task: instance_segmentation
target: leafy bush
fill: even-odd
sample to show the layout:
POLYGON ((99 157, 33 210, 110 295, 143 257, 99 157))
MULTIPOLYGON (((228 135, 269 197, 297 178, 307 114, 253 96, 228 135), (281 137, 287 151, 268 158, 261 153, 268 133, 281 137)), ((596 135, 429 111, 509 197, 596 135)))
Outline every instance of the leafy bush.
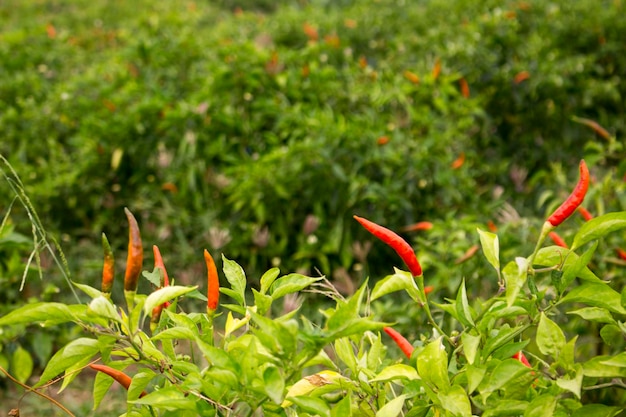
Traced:
MULTIPOLYGON (((410 273, 397 268, 370 288, 367 279, 350 298, 345 298, 323 277, 309 277, 299 274, 282 275, 277 267, 262 275, 259 288, 249 288, 244 270, 237 263, 222 256, 223 274, 229 285, 219 289, 228 300, 218 304, 216 272, 211 256, 205 253, 208 281, 207 298, 195 286, 167 285, 165 268, 155 255, 155 269, 141 274, 158 289, 147 295, 135 292, 143 260, 138 226, 130 214, 129 251, 124 280, 126 309, 119 306, 118 297, 110 292, 109 257, 103 270, 103 292, 85 283, 72 283, 92 300, 87 305, 46 302, 27 305, 0 317, 1 329, 37 323, 52 325, 70 322, 87 333, 60 348, 49 361, 35 389, 62 375, 62 390, 88 365, 97 370, 93 394, 96 408, 115 380, 126 388, 127 409, 121 416, 215 415, 338 416, 358 415, 465 416, 531 415, 546 416, 615 416, 626 410, 626 399, 623 392, 625 331, 621 321, 626 314, 626 299, 622 279, 610 282, 593 271, 608 261, 597 249, 626 228, 626 211, 608 213, 582 223, 568 247, 544 245, 547 236, 576 211, 584 198, 591 178, 582 161, 580 182, 563 204, 545 221, 534 249, 524 257, 507 247, 507 261, 501 255, 498 234, 478 229, 480 247, 491 272, 478 280, 496 282, 474 292, 462 278, 450 296, 439 297, 447 291, 436 287, 433 296, 424 284, 431 281, 408 244, 390 230, 357 218, 368 230, 394 250, 409 267, 410 273), (306 290, 326 295, 331 303, 318 323, 300 313, 300 302, 289 297, 306 290), (392 317, 380 306, 391 293, 402 292, 413 306, 392 317), (391 327, 396 323, 412 326, 407 339, 391 327), (206 314, 187 309, 198 300, 207 301, 206 314), (401 350, 388 346, 386 332, 401 350), (408 358, 401 360, 396 355, 401 352, 408 358)), ((610 269, 623 271, 624 260, 612 259, 610 269)))
MULTIPOLYGON (((107 224, 111 237, 124 233, 109 214, 131 206, 147 224, 145 234, 164 240, 165 252, 178 252, 174 265, 182 268, 194 262, 191 248, 209 240, 212 250, 224 249, 256 275, 277 262, 289 269, 329 271, 342 268, 353 274, 353 237, 357 231, 348 216, 355 211, 397 227, 427 219, 438 219, 444 211, 459 216, 487 211, 481 198, 497 189, 526 215, 536 211, 524 201, 535 201, 541 189, 530 186, 528 178, 553 187, 549 162, 560 161, 567 166, 582 157, 581 149, 603 147, 573 116, 593 119, 608 127, 613 138, 623 135, 623 86, 618 77, 624 73, 622 4, 611 2, 600 8, 596 1, 487 3, 430 1, 422 4, 385 0, 377 2, 215 2, 211 3, 147 2, 112 8, 103 3, 83 1, 43 8, 12 0, 0 6, 6 18, 0 46, 0 122, 4 128, 0 148, 19 172, 25 172, 27 193, 37 198, 39 210, 52 228, 91 241, 107 224), (309 237, 292 233, 305 225, 318 224, 309 237)), ((615 158, 604 161, 626 174, 622 145, 613 145, 615 158)), ((369 259, 376 273, 385 270, 382 257, 369 259)))

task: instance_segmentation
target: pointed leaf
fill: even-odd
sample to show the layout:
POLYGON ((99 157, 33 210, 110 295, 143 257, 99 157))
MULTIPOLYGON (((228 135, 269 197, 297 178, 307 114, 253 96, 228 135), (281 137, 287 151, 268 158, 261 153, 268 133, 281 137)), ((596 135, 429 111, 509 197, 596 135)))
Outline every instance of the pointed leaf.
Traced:
POLYGON ((278 276, 279 276, 280 272, 279 268, 274 267, 276 268, 272 268, 264 273, 260 280, 260 294, 266 294, 269 289, 278 276))
POLYGON ((145 302, 143 307, 143 311, 146 316, 149 316, 155 307, 173 299, 180 296, 188 293, 195 290, 197 286, 192 287, 178 286, 168 286, 159 289, 150 294, 147 298, 145 302))
POLYGON ((475 326, 472 316, 471 309, 468 302, 465 284, 465 279, 463 279, 461 284, 457 293, 456 303, 456 308, 458 316, 462 324, 466 326, 475 326))
POLYGON ((461 386, 453 385, 449 390, 438 392, 438 398, 443 408, 449 412, 454 416, 463 417, 472 417, 471 408, 471 404, 467 394, 461 386))
POLYGON ((542 312, 537 330, 536 342, 538 347, 542 354, 551 356, 554 358, 558 358, 560 352, 566 342, 566 340, 562 330, 556 323, 551 320, 542 312))
POLYGON ((317 278, 307 277, 303 275, 293 273, 295 274, 290 274, 275 280, 271 288, 271 296, 273 301, 288 294, 298 292, 309 286, 313 283, 319 281, 321 277, 317 278))
POLYGON ((23 324, 31 324, 53 320, 58 323, 73 321, 74 317, 69 307, 62 303, 49 303, 44 302, 40 303, 29 304, 13 310, 0 318, 0 326, 23 324))
POLYGON ((519 293, 523 287, 527 279, 528 263, 527 259, 519 257, 517 257, 514 262, 508 263, 502 271, 506 285, 506 294, 507 304, 510 308, 515 302, 519 293))
POLYGON ((474 364, 478 351, 481 340, 481 337, 472 335, 464 331, 461 336, 463 347, 463 351, 467 360, 469 364, 474 364))
POLYGON ((589 242, 600 238, 607 234, 621 229, 626 228, 626 211, 625 211, 606 214, 592 219, 582 225, 574 238, 572 245, 572 250, 574 250, 589 242))
POLYGON ((283 400, 283 396, 285 388, 284 378, 281 374, 278 368, 274 366, 269 366, 263 373, 264 388, 266 393, 271 400, 276 404, 281 404, 283 400))
POLYGON ((241 306, 245 306, 245 292, 247 281, 245 273, 239 264, 234 261, 228 259, 222 254, 223 266, 223 270, 226 278, 230 284, 232 291, 229 295, 235 299, 241 306))
POLYGON ((80 338, 72 341, 65 346, 52 357, 48 363, 39 381, 34 387, 43 385, 51 379, 64 372, 74 364, 79 361, 91 357, 99 352, 99 344, 97 340, 86 338, 80 338))
POLYGON ((102 295, 100 295, 92 300, 89 305, 88 311, 96 315, 116 322, 121 323, 121 317, 115 307, 109 299, 102 295))
POLYGON ((392 380, 401 379, 415 380, 420 379, 418 374, 415 368, 404 364, 394 364, 396 365, 391 365, 384 368, 382 370, 376 377, 370 380, 372 382, 384 382, 392 380))
POLYGON ((479 234, 480 240, 484 255, 490 264, 498 271, 500 270, 499 251, 499 242, 498 237, 496 234, 484 231, 479 228, 477 230, 479 234))
POLYGON ((448 360, 446 351, 442 343, 442 336, 427 345, 417 356, 417 368, 419 376, 427 383, 433 385, 440 390, 446 390, 450 385, 448 373, 448 360))
POLYGON ((11 357, 11 371, 14 377, 20 382, 25 383, 32 374, 33 366, 34 365, 33 360, 31 356, 22 346, 18 346, 18 347, 13 353, 11 357))
POLYGON ((382 407, 378 411, 376 414, 376 417, 397 417, 401 412, 404 405, 404 402, 406 398, 406 395, 401 395, 388 402, 382 407))
POLYGON ((561 303, 577 302, 589 305, 594 307, 605 308, 612 312, 622 314, 626 314, 626 310, 621 304, 621 294, 614 290, 606 284, 596 283, 586 283, 571 290, 560 302, 561 303))
POLYGON ((395 273, 385 277, 376 283, 371 294, 371 302, 387 294, 403 290, 409 290, 416 291, 417 287, 414 279, 410 272, 395 269, 395 273))
POLYGON ((557 401, 556 397, 550 394, 543 394, 533 399, 524 413, 524 417, 553 417, 557 401))

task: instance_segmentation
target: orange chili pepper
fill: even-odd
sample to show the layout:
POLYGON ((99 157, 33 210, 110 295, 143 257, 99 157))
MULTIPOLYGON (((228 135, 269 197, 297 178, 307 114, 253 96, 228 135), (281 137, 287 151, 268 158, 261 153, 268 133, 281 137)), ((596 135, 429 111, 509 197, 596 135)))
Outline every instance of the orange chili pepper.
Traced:
POLYGON ((620 248, 617 248, 616 250, 617 254, 622 260, 626 261, 626 251, 620 248))
POLYGON ((218 306, 220 290, 219 292, 219 279, 217 269, 214 261, 212 257, 209 252, 205 248, 204 253, 205 262, 207 267, 208 284, 207 297, 207 311, 210 315, 214 313, 218 306))
POLYGON ((129 235, 128 252, 124 283, 125 296, 130 309, 133 305, 139 278, 143 263, 143 248, 139 228, 136 220, 132 213, 125 207, 125 212, 129 225, 129 235))
POLYGON ((556 245, 564 248, 568 248, 568 246, 561 236, 556 233, 557 232, 551 231, 549 234, 549 236, 553 241, 556 245))
POLYGON ((590 176, 587 166, 584 160, 581 160, 579 165, 580 177, 579 181, 571 194, 556 210, 547 220, 547 221, 553 228, 559 225, 573 213, 580 205, 584 199, 588 189, 590 176))
POLYGON ((403 227, 401 230, 405 232, 420 231, 429 230, 433 228, 434 227, 432 223, 427 221, 422 221, 403 227))
POLYGON ((390 327, 384 327, 383 329, 392 339, 406 356, 410 359, 414 349, 412 345, 407 339, 394 329, 390 327))
POLYGON ((581 206, 579 206, 578 209, 578 211, 585 220, 588 221, 592 219, 593 217, 593 216, 588 210, 581 206))
POLYGON ((459 81, 460 89, 461 89, 461 93, 464 98, 469 98, 470 96, 470 90, 468 82, 463 78, 462 77, 459 81))
MULTIPOLYGON (((89 364, 90 368, 103 373, 111 377, 121 385, 128 391, 132 381, 131 377, 130 377, 121 371, 118 370, 105 365, 93 364, 89 364)), ((147 391, 143 391, 140 395, 140 397, 147 395, 147 391)))
POLYGON ((354 219, 358 221, 364 228, 389 246, 397 253, 407 266, 414 277, 421 276, 422 274, 422 269, 413 249, 405 240, 394 232, 386 228, 368 220, 354 215, 354 219))
POLYGON ((101 282, 102 292, 106 298, 110 298, 111 293, 114 280, 114 266, 115 260, 110 246, 105 234, 103 232, 102 237, 102 242, 104 254, 104 260, 102 274, 102 284, 101 282))
MULTIPOLYGON (((157 268, 161 269, 163 275, 161 281, 159 289, 168 286, 169 286, 169 280, 159 248, 155 245, 153 245, 154 263, 155 269, 157 268)), ((159 305, 154 308, 151 315, 151 321, 150 326, 153 333, 156 328, 160 318, 163 308, 167 308, 171 304, 168 302, 159 305)))

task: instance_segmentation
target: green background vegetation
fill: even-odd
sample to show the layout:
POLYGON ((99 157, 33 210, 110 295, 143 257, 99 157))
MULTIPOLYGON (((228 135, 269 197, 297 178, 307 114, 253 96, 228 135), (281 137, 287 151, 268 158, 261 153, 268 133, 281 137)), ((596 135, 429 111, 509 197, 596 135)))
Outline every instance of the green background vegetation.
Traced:
MULTIPOLYGON (((77 281, 97 285, 100 266, 99 234, 106 232, 122 268, 127 234, 122 208, 130 207, 140 222, 147 251, 157 242, 173 275, 184 285, 203 281, 202 248, 236 259, 254 281, 269 267, 278 263, 282 270, 332 275, 349 289, 366 277, 387 275, 393 254, 377 242, 369 257, 366 243, 372 239, 351 219, 356 213, 395 229, 426 219, 436 225, 431 231, 407 233, 438 287, 456 289, 463 275, 446 273, 478 239, 474 230, 492 220, 500 227, 502 246, 530 246, 544 217, 571 188, 580 158, 588 160, 596 180, 587 202, 594 214, 626 209, 623 180, 625 173, 626 21, 623 1, 607 1, 391 1, 69 1, 6 0, 0 6, 0 150, 22 178, 27 193, 49 232, 58 238, 77 281), (591 118, 607 128, 612 137, 607 140, 572 118, 591 118), (469 95, 462 93, 463 79, 469 87, 469 95), (463 154, 464 162, 459 168, 453 165, 463 154)), ((18 292, 26 259, 32 249, 27 216, 17 203, 10 209, 10 224, 0 234, 0 303, 3 309, 32 297, 54 298, 67 287, 50 269, 41 283, 35 267, 27 274, 27 292, 18 292)), ((474 258, 461 265, 471 294, 496 288, 479 282, 487 262, 474 258)), ((52 351, 55 338, 71 335, 33 336, 46 339, 34 356, 43 362, 52 351)), ((0 187, 0 210, 6 215, 14 194, 7 185, 0 187)), ((615 245, 608 242, 603 251, 608 254, 615 245)), ((398 311, 391 301, 384 311, 398 311)), ((42 253, 44 268, 51 261, 42 253)))

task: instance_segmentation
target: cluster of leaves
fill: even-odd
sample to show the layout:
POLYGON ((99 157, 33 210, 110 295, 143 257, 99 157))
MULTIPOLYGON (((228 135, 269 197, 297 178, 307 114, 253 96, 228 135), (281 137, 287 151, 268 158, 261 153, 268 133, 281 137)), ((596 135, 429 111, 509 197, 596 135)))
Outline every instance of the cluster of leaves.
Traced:
MULTIPOLYGON (((276 267, 261 275, 259 288, 249 288, 245 272, 237 263, 222 256, 223 273, 229 285, 220 290, 232 301, 220 304, 218 314, 187 311, 187 297, 204 298, 195 286, 171 285, 146 295, 137 294, 125 310, 97 289, 82 283, 71 283, 90 297, 88 304, 32 303, 0 317, 0 329, 39 323, 49 327, 70 322, 86 334, 61 347, 51 358, 35 388, 45 387, 62 375, 62 390, 69 385, 88 364, 102 360, 112 371, 96 374, 93 395, 96 408, 114 382, 109 376, 125 369, 131 376, 116 379, 127 387, 127 410, 120 416, 251 416, 261 412, 269 416, 433 416, 615 416, 626 410, 623 379, 625 375, 626 289, 618 280, 611 282, 595 273, 599 243, 626 229, 626 211, 605 214, 587 221, 575 232, 569 248, 543 245, 547 234, 544 227, 532 254, 520 256, 520 251, 503 262, 498 234, 477 229, 482 252, 493 273, 480 279, 497 282, 496 292, 472 294, 462 279, 452 297, 429 296, 424 285, 430 279, 417 270, 417 276, 399 269, 378 281, 370 290, 367 279, 347 300, 325 279, 295 274, 282 275, 276 267), (418 312, 411 337, 412 346, 401 346, 410 359, 408 365, 393 357, 380 330, 395 324, 377 314, 376 304, 398 292, 404 293, 418 312), (327 295, 334 305, 323 310, 319 323, 300 313, 297 304, 278 314, 279 302, 306 289, 327 295), (170 302, 157 325, 146 331, 154 307, 170 302)), ((149 280, 158 282, 159 270, 143 273, 149 280)), ((615 265, 625 267, 624 261, 614 260, 615 265)))
MULTIPOLYGON (((247 271, 264 271, 274 260, 293 270, 315 266, 325 271, 353 266, 354 225, 348 219, 353 211, 399 226, 448 212, 480 211, 482 197, 498 183, 505 184, 505 195, 514 195, 511 176, 519 191, 530 190, 523 180, 547 167, 546 160, 579 160, 579 149, 587 142, 599 148, 585 127, 570 120, 571 115, 596 119, 612 129, 611 138, 623 132, 623 85, 617 82, 626 65, 621 50, 625 30, 621 3, 551 1, 475 3, 431 1, 420 4, 383 0, 376 3, 307 1, 295 5, 287 2, 233 1, 186 3, 141 2, 141 6, 109 7, 106 2, 83 1, 46 8, 19 1, 3 2, 2 13, 6 18, 0 46, 0 122, 4 128, 0 149, 20 172, 29 172, 26 187, 52 226, 78 237, 100 231, 104 224, 116 224, 107 214, 125 206, 134 207, 148 225, 146 235, 174 237, 163 244, 165 252, 179 252, 178 267, 191 264, 191 248, 203 240, 237 258, 244 257, 247 271), (551 152, 537 153, 537 144, 551 152)), ((616 166, 625 159, 618 143, 607 166, 616 166)))

